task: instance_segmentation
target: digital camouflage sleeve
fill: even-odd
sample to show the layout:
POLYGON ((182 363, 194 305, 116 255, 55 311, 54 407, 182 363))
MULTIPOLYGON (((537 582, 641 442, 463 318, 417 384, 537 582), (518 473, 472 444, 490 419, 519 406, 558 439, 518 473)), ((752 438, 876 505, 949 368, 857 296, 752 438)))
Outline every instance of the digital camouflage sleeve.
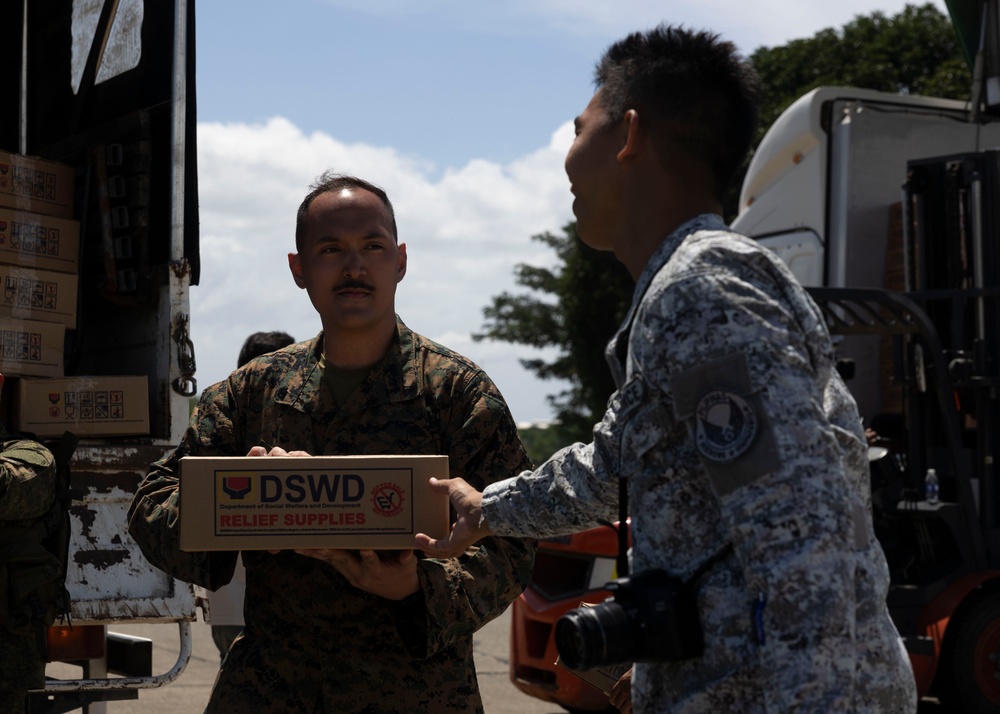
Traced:
POLYGON ((634 571, 658 568, 687 581, 706 563, 720 558, 695 585, 706 648, 703 656, 680 662, 638 663, 633 680, 634 711, 703 714, 722 711, 775 714, 795 711, 914 712, 917 698, 909 662, 887 610, 888 568, 872 528, 866 447, 855 403, 837 372, 831 341, 820 312, 780 259, 750 240, 729 231, 718 216, 701 216, 666 238, 639 280, 631 312, 607 352, 619 386, 591 445, 569 447, 536 471, 485 490, 484 517, 494 533, 547 535, 579 528, 597 513, 607 518, 619 474, 629 478, 634 571))

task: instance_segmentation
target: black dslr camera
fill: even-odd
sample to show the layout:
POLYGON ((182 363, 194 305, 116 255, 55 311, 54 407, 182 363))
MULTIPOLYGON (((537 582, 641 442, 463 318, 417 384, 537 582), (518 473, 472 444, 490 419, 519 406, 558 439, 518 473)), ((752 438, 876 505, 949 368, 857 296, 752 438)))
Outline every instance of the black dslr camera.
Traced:
POLYGON ((556 622, 555 639, 561 662, 571 669, 578 670, 636 661, 676 661, 700 655, 703 650, 703 639, 695 599, 689 588, 681 581, 661 570, 645 570, 634 575, 609 582, 604 587, 613 593, 612 597, 593 607, 580 607, 566 613, 556 622))

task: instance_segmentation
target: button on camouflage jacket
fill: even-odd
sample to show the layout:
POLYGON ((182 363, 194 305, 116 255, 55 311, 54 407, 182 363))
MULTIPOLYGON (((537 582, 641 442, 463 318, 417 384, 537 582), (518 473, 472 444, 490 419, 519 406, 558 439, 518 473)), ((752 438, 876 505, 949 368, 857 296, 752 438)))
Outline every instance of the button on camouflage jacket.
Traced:
MULTIPOLYGON (((245 632, 230 650, 214 688, 208 712, 476 712, 482 710, 472 655, 473 632, 498 615, 520 594, 530 577, 535 543, 526 540, 490 538, 457 559, 422 559, 417 566, 422 592, 398 604, 357 590, 329 565, 295 553, 243 552, 246 569, 245 632)), ((178 548, 177 463, 182 456, 245 456, 252 446, 279 447, 322 455, 404 454, 449 456, 450 473, 480 488, 530 467, 505 402, 485 373, 469 360, 412 332, 398 321, 396 341, 341 409, 335 403, 317 363, 323 336, 256 359, 204 392, 181 444, 172 455, 151 467, 129 511, 130 532, 152 564, 184 580, 216 590, 230 579, 237 553, 183 553, 178 548)))
POLYGON ((569 446, 536 471, 487 489, 482 506, 493 533, 545 536, 596 525, 596 517, 615 518, 618 476, 629 477, 634 570, 658 568, 687 581, 707 562, 731 550, 696 583, 705 655, 676 663, 639 663, 633 679, 634 712, 775 714, 791 712, 914 712, 917 698, 910 666, 886 607, 889 572, 872 527, 866 446, 857 408, 837 372, 831 340, 820 311, 776 255, 728 229, 718 216, 702 215, 680 227, 663 241, 639 278, 631 311, 607 351, 618 386, 592 444, 569 446))

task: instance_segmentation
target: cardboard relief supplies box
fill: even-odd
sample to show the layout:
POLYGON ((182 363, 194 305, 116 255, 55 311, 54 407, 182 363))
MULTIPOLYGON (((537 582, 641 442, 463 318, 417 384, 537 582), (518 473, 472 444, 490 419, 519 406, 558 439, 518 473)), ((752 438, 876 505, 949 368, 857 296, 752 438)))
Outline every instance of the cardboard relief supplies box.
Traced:
POLYGON ((429 477, 448 478, 448 456, 379 456, 267 457, 185 457, 180 460, 180 548, 186 551, 237 550, 278 550, 302 548, 409 549, 417 531, 441 538, 450 531, 448 496, 431 491, 429 477))
POLYGON ((73 167, 45 159, 0 151, 0 206, 65 218, 72 218, 75 185, 75 171, 73 167))
POLYGON ((6 318, 0 318, 0 374, 9 376, 63 377, 64 371, 65 326, 56 323, 6 318))
POLYGON ((58 436, 68 430, 79 436, 135 436, 148 434, 150 429, 148 398, 148 381, 146 376, 78 376, 59 379, 19 379, 14 390, 14 416, 15 428, 42 436, 58 436))
POLYGON ((0 207, 0 263, 7 263, 37 269, 69 273, 77 273, 79 265, 80 225, 78 221, 0 207))
POLYGON ((0 317, 8 317, 37 320, 59 323, 72 330, 76 326, 78 277, 74 274, 30 269, 17 266, 0 264, 0 317))

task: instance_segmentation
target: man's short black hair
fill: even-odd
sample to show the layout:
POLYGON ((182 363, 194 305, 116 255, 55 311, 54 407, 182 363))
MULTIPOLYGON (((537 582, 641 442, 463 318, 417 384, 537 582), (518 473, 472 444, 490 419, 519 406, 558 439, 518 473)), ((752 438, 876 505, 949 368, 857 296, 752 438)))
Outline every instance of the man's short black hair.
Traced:
POLYGON ((238 367, 241 367, 254 358, 263 355, 294 343, 294 338, 285 332, 277 331, 262 331, 253 333, 246 338, 238 357, 238 367))
POLYGON ((356 189, 369 191, 378 197, 386 208, 390 219, 393 238, 398 244, 398 234, 395 216, 393 207, 384 189, 367 181, 353 176, 341 174, 327 170, 310 187, 311 191, 303 200, 299 207, 297 212, 295 236, 296 240, 296 250, 301 251, 308 210, 315 198, 324 193, 335 192, 345 189, 356 189))
POLYGON ((752 68, 739 55, 735 45, 710 32, 661 25, 647 32, 634 33, 610 46, 596 66, 595 80, 608 123, 620 120, 628 110, 634 109, 652 126, 655 146, 659 137, 669 138, 693 157, 706 162, 715 178, 715 196, 720 199, 749 150, 756 126, 760 91, 758 78, 752 68))

